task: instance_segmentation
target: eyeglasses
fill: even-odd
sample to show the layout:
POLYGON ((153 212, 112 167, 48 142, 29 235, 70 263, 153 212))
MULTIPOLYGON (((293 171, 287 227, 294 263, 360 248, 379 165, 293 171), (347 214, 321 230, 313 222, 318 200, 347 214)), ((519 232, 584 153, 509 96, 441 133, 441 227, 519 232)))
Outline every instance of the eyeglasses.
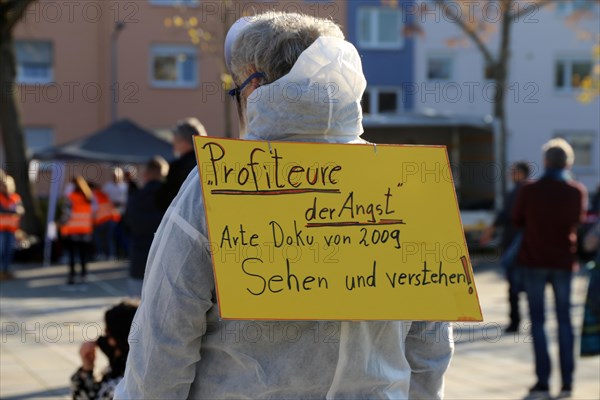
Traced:
POLYGON ((256 72, 252 74, 238 87, 232 89, 227 93, 232 97, 234 97, 239 103, 240 101, 240 95, 242 91, 253 79, 258 78, 264 78, 266 75, 262 72, 256 72))

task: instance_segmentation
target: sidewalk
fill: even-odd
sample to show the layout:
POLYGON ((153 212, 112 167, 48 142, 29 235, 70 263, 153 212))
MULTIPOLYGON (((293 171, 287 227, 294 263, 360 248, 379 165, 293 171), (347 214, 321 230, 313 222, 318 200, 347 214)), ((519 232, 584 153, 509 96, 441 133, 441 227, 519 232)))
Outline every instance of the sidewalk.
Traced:
MULTIPOLYGON (((86 291, 67 292, 63 290, 67 270, 64 265, 45 268, 25 266, 16 269, 17 279, 0 283, 0 398, 8 400, 40 398, 69 398, 69 377, 80 365, 78 350, 84 338, 93 339, 102 333, 102 316, 108 306, 117 302, 127 293, 127 273, 124 263, 108 262, 90 263, 89 285, 86 291)), ((474 261, 475 280, 485 319, 483 323, 455 323, 456 352, 446 378, 446 399, 522 399, 534 381, 532 347, 527 320, 521 333, 504 335, 501 330, 507 323, 506 285, 497 266, 484 260, 480 262, 474 261)), ((578 358, 573 399, 600 399, 600 357, 588 358, 578 358)), ((578 276, 573 287, 573 313, 578 343, 587 280, 578 276)), ((549 312, 547 326, 552 348, 553 365, 557 366, 556 325, 553 312, 549 312)), ((558 393, 560 380, 555 367, 552 393, 558 393)), ((526 316, 526 300, 521 305, 526 316)))

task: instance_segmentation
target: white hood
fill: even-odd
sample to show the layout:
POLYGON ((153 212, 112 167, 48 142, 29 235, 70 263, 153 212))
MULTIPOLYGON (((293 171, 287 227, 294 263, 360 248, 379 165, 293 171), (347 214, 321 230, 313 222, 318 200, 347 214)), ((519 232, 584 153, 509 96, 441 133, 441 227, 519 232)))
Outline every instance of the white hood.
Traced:
POLYGON ((330 37, 321 37, 302 53, 289 73, 276 81, 258 88, 249 96, 247 105, 248 133, 245 139, 260 140, 328 141, 333 142, 355 142, 363 132, 360 101, 366 86, 359 54, 352 44, 342 39, 330 37))

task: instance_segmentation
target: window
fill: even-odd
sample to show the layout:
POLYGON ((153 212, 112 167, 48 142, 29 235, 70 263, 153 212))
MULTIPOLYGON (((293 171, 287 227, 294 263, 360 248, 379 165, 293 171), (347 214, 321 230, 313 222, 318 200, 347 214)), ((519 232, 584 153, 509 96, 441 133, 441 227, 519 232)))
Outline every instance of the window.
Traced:
POLYGON ((38 151, 48 147, 52 146, 54 142, 54 134, 52 128, 44 127, 31 127, 24 129, 25 141, 28 151, 32 154, 38 151))
POLYGON ((598 135, 593 133, 578 132, 576 133, 560 133, 554 136, 565 139, 573 148, 575 159, 573 167, 576 168, 589 168, 595 165, 593 161, 594 159, 595 137, 598 135))
POLYGON ((371 112, 371 98, 369 90, 367 88, 364 93, 362 98, 361 103, 363 114, 370 114, 371 112))
POLYGON ((590 59, 585 57, 561 57, 556 61, 555 68, 555 87, 560 90, 567 91, 580 88, 584 79, 590 75, 592 71, 592 63, 590 59))
POLYGON ((150 3, 154 5, 163 6, 181 6, 194 7, 198 5, 199 1, 200 0, 150 0, 150 3))
POLYGON ((448 80, 452 79, 453 61, 450 56, 442 55, 430 55, 427 60, 427 80, 448 80))
POLYGON ((403 109, 401 98, 402 100, 401 89, 391 88, 367 88, 364 94, 361 102, 363 114, 397 114, 403 109))
POLYGON ((596 2, 591 0, 560 0, 556 2, 556 7, 557 13, 561 16, 566 16, 574 12, 590 12, 594 11, 594 7, 596 6, 596 2))
POLYGON ((378 92, 378 113, 396 113, 398 110, 398 97, 396 92, 378 92))
POLYGON ((47 41, 15 41, 15 50, 17 62, 17 76, 16 80, 18 83, 33 84, 47 84, 53 82, 53 47, 51 42, 47 41))
POLYGON ((150 73, 152 86, 163 88, 195 88, 198 84, 198 63, 197 50, 194 46, 178 45, 154 45, 151 50, 150 73))
POLYGON ((402 15, 400 9, 384 8, 360 8, 357 16, 358 24, 358 44, 361 48, 370 49, 400 49, 403 45, 403 39, 402 32, 403 28, 402 15))

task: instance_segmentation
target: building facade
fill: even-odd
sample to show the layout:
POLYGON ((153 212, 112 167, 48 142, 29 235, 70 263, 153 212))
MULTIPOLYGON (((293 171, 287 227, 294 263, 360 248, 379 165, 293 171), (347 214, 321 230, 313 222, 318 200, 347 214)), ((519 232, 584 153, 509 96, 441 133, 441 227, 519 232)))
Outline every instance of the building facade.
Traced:
POLYGON ((406 34, 407 26, 411 26, 413 22, 410 13, 406 12, 408 6, 413 2, 402 0, 389 7, 385 1, 359 0, 348 1, 348 12, 347 37, 357 48, 362 58, 364 73, 367 79, 367 87, 363 101, 363 112, 366 119, 382 115, 399 114, 412 110, 414 106, 413 97, 411 93, 404 90, 408 84, 414 81, 414 48, 415 38, 406 34))
MULTIPOLYGON (((526 159, 533 167, 534 177, 539 177, 543 171, 541 145, 555 137, 562 137, 571 143, 575 151, 576 159, 573 171, 577 179, 581 181, 593 192, 598 188, 600 177, 600 97, 586 104, 579 100, 584 79, 600 67, 600 55, 593 52, 593 46, 600 44, 600 3, 596 1, 576 1, 556 2, 524 14, 512 22, 511 53, 506 101, 508 132, 506 152, 509 163, 526 159)), ((488 79, 485 60, 481 53, 449 18, 439 6, 430 1, 424 2, 429 9, 418 17, 425 34, 415 43, 415 80, 418 84, 419 93, 415 97, 415 112, 444 115, 470 114, 476 116, 492 115, 495 83, 488 79)), ((469 17, 491 26, 485 42, 495 56, 498 52, 500 22, 497 8, 490 2, 479 8, 473 8, 469 17)))
POLYGON ((105 127, 114 120, 127 118, 148 129, 155 130, 170 129, 180 118, 197 117, 205 126, 209 135, 237 137, 237 117, 233 111, 234 106, 222 86, 224 67, 222 48, 227 26, 242 16, 275 10, 304 13, 333 19, 344 27, 346 20, 345 1, 308 1, 155 0, 119 1, 89 0, 74 2, 40 0, 32 4, 15 30, 15 49, 18 63, 17 70, 18 100, 27 143, 30 151, 75 140, 105 127))

